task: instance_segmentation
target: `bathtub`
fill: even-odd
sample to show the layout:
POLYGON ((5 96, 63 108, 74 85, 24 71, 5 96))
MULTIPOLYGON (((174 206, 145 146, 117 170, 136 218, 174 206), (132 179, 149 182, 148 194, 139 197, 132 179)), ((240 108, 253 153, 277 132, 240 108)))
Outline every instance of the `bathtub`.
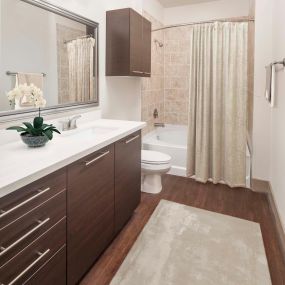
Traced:
POLYGON ((172 157, 171 164, 172 162, 172 167, 169 173, 170 174, 181 176, 186 176, 186 164, 187 146, 186 148, 187 142, 187 127, 178 125, 166 125, 165 128, 157 128, 152 132, 143 137, 143 149, 164 152, 172 157))
MULTIPOLYGON (((187 126, 175 125, 166 125, 165 128, 156 128, 153 132, 149 133, 143 137, 143 149, 163 152, 171 156, 172 158, 171 162, 172 164, 171 170, 167 173, 174 175, 186 177, 186 167, 187 145, 187 126)), ((250 189, 251 173, 251 160, 250 153, 247 147, 246 158, 246 170, 247 168, 246 186, 250 189)))

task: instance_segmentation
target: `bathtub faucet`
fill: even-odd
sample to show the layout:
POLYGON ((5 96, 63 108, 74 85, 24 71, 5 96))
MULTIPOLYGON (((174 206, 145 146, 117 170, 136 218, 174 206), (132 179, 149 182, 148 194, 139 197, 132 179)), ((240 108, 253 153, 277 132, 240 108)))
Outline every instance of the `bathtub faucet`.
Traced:
POLYGON ((163 127, 164 128, 165 127, 165 123, 154 123, 154 127, 163 127))

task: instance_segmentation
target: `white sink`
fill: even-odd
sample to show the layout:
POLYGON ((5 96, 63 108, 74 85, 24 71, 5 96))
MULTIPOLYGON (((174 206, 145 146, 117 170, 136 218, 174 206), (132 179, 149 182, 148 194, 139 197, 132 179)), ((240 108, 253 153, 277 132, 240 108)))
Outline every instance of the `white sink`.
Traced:
POLYGON ((78 139, 82 138, 86 139, 89 138, 93 138, 97 136, 101 136, 117 130, 119 128, 114 127, 92 126, 93 127, 83 128, 78 128, 73 130, 65 131, 62 132, 60 137, 71 138, 78 138, 78 139))

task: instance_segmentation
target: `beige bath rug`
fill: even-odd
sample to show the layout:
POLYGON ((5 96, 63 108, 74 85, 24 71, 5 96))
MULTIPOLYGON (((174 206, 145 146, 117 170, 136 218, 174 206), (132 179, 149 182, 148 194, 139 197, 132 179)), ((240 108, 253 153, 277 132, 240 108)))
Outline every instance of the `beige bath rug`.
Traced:
POLYGON ((259 224, 244 220, 199 209, 163 200, 158 206, 112 281, 110 285, 240 285, 267 285, 271 284, 270 276, 260 228, 259 224))

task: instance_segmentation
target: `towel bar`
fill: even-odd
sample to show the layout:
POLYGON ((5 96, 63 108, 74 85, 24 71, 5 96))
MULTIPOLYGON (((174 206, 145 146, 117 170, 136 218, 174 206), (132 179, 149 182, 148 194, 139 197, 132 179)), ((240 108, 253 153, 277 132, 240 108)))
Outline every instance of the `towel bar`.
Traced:
POLYGON ((284 66, 285 68, 285 58, 281 61, 279 61, 271 63, 271 65, 279 65, 279 64, 284 66))
MULTIPOLYGON (((6 75, 11 76, 15 76, 19 73, 18 72, 14 72, 8 71, 7 70, 6 75)), ((44 73, 42 73, 45 78, 46 74, 44 73)))

